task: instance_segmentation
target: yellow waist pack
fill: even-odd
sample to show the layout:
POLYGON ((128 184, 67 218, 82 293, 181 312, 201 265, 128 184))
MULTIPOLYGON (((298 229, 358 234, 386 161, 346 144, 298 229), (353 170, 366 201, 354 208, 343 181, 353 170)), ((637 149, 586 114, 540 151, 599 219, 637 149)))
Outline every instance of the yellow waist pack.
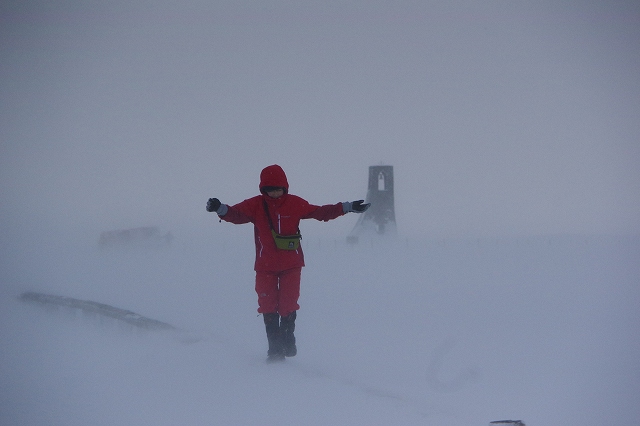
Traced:
POLYGON ((271 219, 268 208, 267 204, 263 199, 263 205, 271 230, 272 235, 274 239, 277 249, 288 250, 297 250, 300 245, 300 241, 302 237, 299 230, 295 235, 281 235, 275 232, 271 219))
POLYGON ((289 250, 297 250, 300 245, 300 241, 302 237, 300 233, 293 235, 289 235, 287 236, 278 234, 271 228, 271 232, 275 242, 278 249, 289 250))

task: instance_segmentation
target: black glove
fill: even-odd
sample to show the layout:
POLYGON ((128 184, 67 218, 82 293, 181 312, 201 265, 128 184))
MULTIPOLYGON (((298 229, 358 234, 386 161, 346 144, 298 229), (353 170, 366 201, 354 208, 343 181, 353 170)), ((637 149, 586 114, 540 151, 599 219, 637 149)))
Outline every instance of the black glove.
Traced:
POLYGON ((371 205, 370 203, 364 204, 364 200, 356 200, 358 201, 353 201, 351 204, 351 210, 352 212, 361 213, 365 212, 370 206, 371 205))
POLYGON ((216 198, 210 198, 207 203, 206 208, 207 212, 217 212, 221 205, 221 202, 216 198))

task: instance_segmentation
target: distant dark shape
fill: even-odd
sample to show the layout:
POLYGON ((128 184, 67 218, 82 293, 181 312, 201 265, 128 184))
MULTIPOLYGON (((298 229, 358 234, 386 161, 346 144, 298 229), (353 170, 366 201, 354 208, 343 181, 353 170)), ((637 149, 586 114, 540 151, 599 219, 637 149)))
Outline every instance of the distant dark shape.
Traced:
POLYGON ((90 314, 95 314, 116 319, 137 327, 149 330, 173 330, 176 328, 171 325, 157 320, 144 317, 134 312, 118 308, 108 305, 92 301, 82 300, 68 297, 32 292, 25 292, 20 295, 19 300, 26 302, 30 302, 39 304, 43 306, 55 306, 64 307, 90 314))
POLYGON ((100 248, 119 247, 136 247, 155 248, 170 245, 173 237, 170 231, 163 235, 160 232, 159 228, 155 226, 148 226, 128 229, 107 231, 100 233, 99 244, 100 248))
POLYGON ((198 335, 188 331, 177 328, 170 324, 140 315, 134 312, 98 302, 87 300, 82 300, 63 296, 46 294, 35 292, 24 292, 18 298, 20 301, 38 305, 50 311, 60 309, 75 313, 77 312, 82 313, 84 317, 111 318, 117 321, 146 331, 167 333, 176 338, 182 343, 187 344, 195 343, 201 340, 198 335))
POLYGON ((397 233, 395 217, 394 200, 394 185, 393 166, 387 165, 369 166, 369 174, 368 189, 365 202, 371 204, 370 208, 360 216, 354 228, 347 238, 347 242, 354 243, 358 242, 359 238, 366 235, 394 235, 397 233))
POLYGON ((526 426, 525 423, 520 420, 500 420, 498 421, 493 421, 489 423, 494 424, 506 424, 516 426, 526 426))

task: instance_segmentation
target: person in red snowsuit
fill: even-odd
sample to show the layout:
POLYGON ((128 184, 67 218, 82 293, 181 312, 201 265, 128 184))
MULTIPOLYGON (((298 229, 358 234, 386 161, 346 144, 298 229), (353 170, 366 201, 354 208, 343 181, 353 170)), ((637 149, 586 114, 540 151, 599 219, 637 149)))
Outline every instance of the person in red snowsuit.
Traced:
POLYGON ((297 352, 294 333, 300 290, 301 269, 305 264, 300 238, 299 225, 301 219, 315 219, 321 221, 329 221, 350 212, 362 213, 370 206, 362 200, 320 206, 311 204, 302 198, 289 193, 289 184, 284 170, 279 165, 272 165, 263 169, 260 175, 260 195, 245 200, 232 206, 223 204, 216 198, 209 198, 206 211, 217 213, 221 220, 236 224, 253 223, 256 255, 254 268, 256 272, 255 290, 258 296, 258 312, 263 314, 269 347, 268 352, 268 360, 280 360, 290 356, 295 356, 297 352))

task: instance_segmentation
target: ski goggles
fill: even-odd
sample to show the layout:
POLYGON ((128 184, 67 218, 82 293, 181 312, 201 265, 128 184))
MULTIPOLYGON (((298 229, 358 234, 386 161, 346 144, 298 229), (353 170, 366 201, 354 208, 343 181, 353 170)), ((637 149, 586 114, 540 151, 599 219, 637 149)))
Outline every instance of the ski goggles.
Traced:
POLYGON ((261 188, 260 188, 262 193, 266 193, 276 191, 281 190, 284 192, 285 192, 285 188, 284 187, 270 186, 265 186, 261 188))

